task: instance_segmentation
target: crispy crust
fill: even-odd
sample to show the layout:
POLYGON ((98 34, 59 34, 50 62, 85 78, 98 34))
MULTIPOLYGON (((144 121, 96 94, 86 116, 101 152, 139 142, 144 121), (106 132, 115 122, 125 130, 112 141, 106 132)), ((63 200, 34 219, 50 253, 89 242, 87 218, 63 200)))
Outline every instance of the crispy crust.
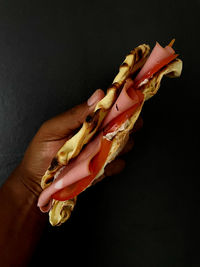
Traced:
POLYGON ((63 223, 68 220, 73 210, 76 203, 77 197, 74 197, 76 198, 70 200, 64 201, 53 200, 52 207, 49 213, 49 220, 51 224, 51 225, 56 226, 54 225, 59 226, 63 223))
MULTIPOLYGON (((120 132, 113 138, 112 142, 112 146, 107 160, 105 164, 95 179, 96 180, 103 175, 106 165, 113 161, 122 150, 126 144, 129 138, 129 134, 138 118, 141 112, 144 102, 156 94, 160 86, 162 78, 165 75, 172 78, 174 77, 178 77, 181 75, 182 67, 182 61, 179 59, 177 59, 172 62, 166 66, 153 76, 153 78, 149 80, 149 82, 141 87, 141 89, 145 97, 143 102, 139 108, 135 112, 129 120, 129 124, 126 129, 120 132)), ((121 65, 118 75, 115 78, 112 86, 108 89, 107 94, 97 105, 95 110, 104 109, 112 106, 115 98, 116 91, 119 87, 116 86, 116 83, 122 85, 126 79, 130 76, 139 68, 141 68, 144 63, 141 66, 138 61, 138 66, 134 68, 134 63, 130 60, 134 60, 134 56, 130 53, 126 58, 124 62, 127 63, 121 65), (127 68, 131 65, 132 67, 127 68)), ((50 223, 54 226, 59 226, 69 218, 74 207, 76 203, 77 198, 73 198, 75 199, 64 201, 56 201, 54 200, 52 209, 49 213, 49 217, 50 223)), ((145 45, 141 45, 143 49, 147 49, 149 52, 149 47, 145 45)), ((88 143, 91 137, 86 139, 88 143)))

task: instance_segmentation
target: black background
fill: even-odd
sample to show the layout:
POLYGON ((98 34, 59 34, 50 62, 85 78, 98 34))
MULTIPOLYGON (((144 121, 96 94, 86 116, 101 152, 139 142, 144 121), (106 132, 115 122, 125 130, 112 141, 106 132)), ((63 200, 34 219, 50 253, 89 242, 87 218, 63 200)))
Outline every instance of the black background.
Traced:
POLYGON ((199 85, 199 27, 200 1, 39 1, 13 1, 5 0, 0 2, 0 130, 1 134, 0 149, 0 177, 1 183, 5 180, 20 161, 26 148, 43 121, 87 99, 96 88, 106 89, 111 83, 118 70, 119 65, 130 50, 142 43, 148 43, 152 47, 158 40, 164 47, 174 36, 176 39, 175 48, 184 62, 182 76, 178 79, 163 79, 161 87, 157 95, 145 104, 142 114, 144 126, 135 138, 135 149, 126 157, 127 165, 125 171, 118 175, 106 179, 80 196, 76 207, 69 221, 59 228, 48 226, 34 255, 31 266, 38 266, 41 262, 48 266, 72 265, 83 264, 90 266, 135 266, 139 267, 192 266, 200 266, 199 251, 200 224, 199 215, 199 186, 198 173, 199 163, 198 136, 200 90, 199 85))

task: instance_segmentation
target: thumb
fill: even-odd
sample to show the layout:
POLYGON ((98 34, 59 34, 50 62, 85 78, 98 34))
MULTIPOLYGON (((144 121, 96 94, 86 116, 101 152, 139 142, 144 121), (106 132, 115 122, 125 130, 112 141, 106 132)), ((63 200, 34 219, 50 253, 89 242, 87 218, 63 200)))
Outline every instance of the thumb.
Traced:
POLYGON ((42 126, 39 132, 40 132, 40 134, 50 137, 61 138, 67 137, 65 136, 72 134, 75 129, 79 128, 86 118, 87 116, 93 112, 96 105, 104 96, 104 92, 100 89, 97 89, 93 94, 88 100, 88 101, 76 106, 69 110, 56 116, 51 119, 46 121, 42 126))

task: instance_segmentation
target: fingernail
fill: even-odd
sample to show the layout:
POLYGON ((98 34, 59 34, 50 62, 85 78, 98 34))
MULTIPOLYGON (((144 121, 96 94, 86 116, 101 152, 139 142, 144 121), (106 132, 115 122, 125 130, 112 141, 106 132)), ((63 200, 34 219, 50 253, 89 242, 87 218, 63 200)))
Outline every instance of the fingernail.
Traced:
POLYGON ((92 106, 93 105, 99 100, 99 93, 100 89, 97 89, 88 100, 87 102, 88 106, 92 106))

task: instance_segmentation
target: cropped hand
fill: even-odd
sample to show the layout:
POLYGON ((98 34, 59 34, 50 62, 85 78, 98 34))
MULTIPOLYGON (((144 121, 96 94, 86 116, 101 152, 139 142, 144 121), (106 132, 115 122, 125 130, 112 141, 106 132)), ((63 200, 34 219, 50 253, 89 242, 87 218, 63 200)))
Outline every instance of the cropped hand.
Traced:
POLYGON ((87 116, 92 113, 95 107, 97 102, 101 100, 104 96, 104 92, 100 89, 97 89, 94 93, 85 103, 78 105, 69 110, 50 119, 43 123, 31 142, 26 151, 23 159, 19 167, 20 176, 22 181, 25 185, 31 191, 36 195, 39 195, 42 189, 40 185, 41 179, 56 153, 69 138, 74 134, 75 130, 81 126, 87 116))

